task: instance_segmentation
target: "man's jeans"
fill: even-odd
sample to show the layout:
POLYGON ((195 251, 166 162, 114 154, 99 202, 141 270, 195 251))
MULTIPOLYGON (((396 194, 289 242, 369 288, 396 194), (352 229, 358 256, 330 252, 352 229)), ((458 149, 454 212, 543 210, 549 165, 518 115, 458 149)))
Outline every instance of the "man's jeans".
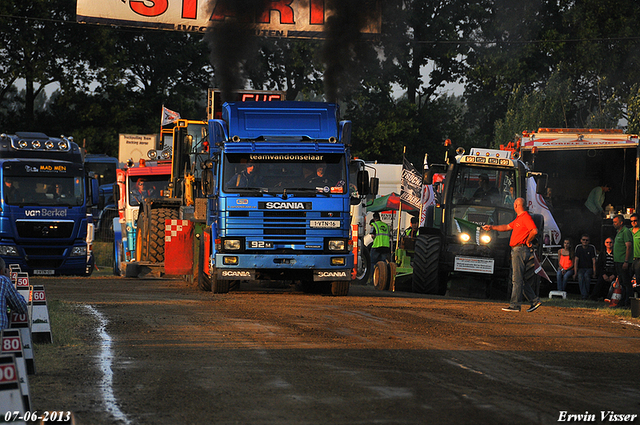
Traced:
POLYGON ((592 268, 579 268, 578 271, 578 277, 579 287, 581 294, 583 300, 588 298, 590 290, 590 283, 591 277, 593 270, 592 268))
POLYGON ((618 274, 619 282, 624 289, 623 297, 619 305, 620 306, 626 306, 630 305, 629 299, 633 293, 633 288, 631 280, 631 263, 626 270, 623 267, 624 263, 620 262, 615 262, 615 267, 618 274))
POLYGON ((512 267, 512 291, 511 295, 510 306, 515 308, 519 308, 522 301, 522 294, 533 304, 539 301, 539 297, 537 297, 531 286, 530 282, 524 280, 524 278, 527 265, 530 261, 533 265, 533 254, 530 248, 524 245, 519 245, 511 249, 512 267))

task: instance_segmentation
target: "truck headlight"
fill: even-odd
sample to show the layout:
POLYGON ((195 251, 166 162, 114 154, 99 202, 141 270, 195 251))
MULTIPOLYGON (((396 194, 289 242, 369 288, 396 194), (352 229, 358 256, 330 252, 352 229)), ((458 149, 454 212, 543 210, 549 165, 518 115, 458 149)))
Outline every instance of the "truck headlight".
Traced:
POLYGON ((73 248, 71 254, 69 255, 73 257, 76 256, 86 256, 87 254, 87 249, 86 245, 84 246, 78 246, 73 248))
POLYGON ((241 249, 241 244, 240 240, 234 239, 225 239, 223 242, 223 249, 226 251, 236 251, 241 249))
POLYGON ((0 246, 0 255, 11 256, 18 256, 18 254, 17 250, 15 246, 0 246))
POLYGON ((346 242, 343 238, 339 240, 329 240, 328 243, 328 249, 331 251, 345 251, 346 249, 346 242))

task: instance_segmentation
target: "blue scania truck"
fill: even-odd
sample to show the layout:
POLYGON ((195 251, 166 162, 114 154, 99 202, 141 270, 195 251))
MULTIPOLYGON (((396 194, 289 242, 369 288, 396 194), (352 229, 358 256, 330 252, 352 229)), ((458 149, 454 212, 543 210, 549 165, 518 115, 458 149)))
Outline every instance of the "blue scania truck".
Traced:
POLYGON ((202 191, 207 200, 206 215, 206 229, 202 238, 197 284, 203 289, 210 289, 215 293, 226 293, 235 283, 245 280, 276 280, 295 281, 305 291, 324 291, 340 296, 347 295, 352 277, 353 264, 350 207, 368 193, 369 181, 362 162, 352 159, 350 151, 351 122, 339 120, 339 110, 336 104, 327 103, 282 101, 278 102, 232 102, 223 104, 222 119, 209 120, 208 134, 210 158, 203 164, 202 191))
POLYGON ((2 181, 0 206, 0 255, 7 264, 19 264, 22 270, 34 275, 90 275, 93 268, 93 228, 90 205, 97 202, 97 180, 91 178, 85 170, 81 150, 69 137, 52 138, 42 133, 19 132, 14 135, 0 134, 0 177, 2 181))

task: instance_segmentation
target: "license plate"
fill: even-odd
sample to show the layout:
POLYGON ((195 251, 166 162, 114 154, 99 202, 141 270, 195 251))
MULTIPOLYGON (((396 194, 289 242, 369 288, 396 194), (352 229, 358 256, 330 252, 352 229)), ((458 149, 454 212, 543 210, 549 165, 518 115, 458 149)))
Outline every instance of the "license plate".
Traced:
POLYGON ((33 270, 33 274, 36 275, 54 275, 55 270, 41 269, 35 269, 37 270, 33 270))
POLYGON ((327 228, 331 229, 340 227, 340 221, 334 220, 311 220, 310 223, 310 227, 313 228, 327 228))
POLYGON ((474 257, 469 257, 455 256, 454 271, 459 271, 477 273, 490 274, 494 274, 494 260, 490 258, 474 257))

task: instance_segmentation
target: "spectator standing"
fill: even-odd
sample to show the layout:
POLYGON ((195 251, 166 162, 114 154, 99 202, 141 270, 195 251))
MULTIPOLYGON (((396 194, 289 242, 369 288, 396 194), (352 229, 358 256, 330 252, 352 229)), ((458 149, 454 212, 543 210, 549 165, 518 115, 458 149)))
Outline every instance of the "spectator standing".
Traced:
POLYGON ((597 282, 589 298, 594 301, 598 301, 606 295, 611 285, 616 280, 616 275, 613 251, 613 242, 614 244, 613 238, 607 237, 604 243, 604 248, 598 255, 596 260, 597 282))
POLYGON ((27 314, 27 304, 23 296, 19 294, 14 286, 10 281, 4 260, 0 257, 0 330, 9 328, 9 319, 7 313, 9 307, 12 312, 23 314, 27 314))
POLYGON ((595 246, 589 243, 590 239, 588 234, 583 234, 581 238, 581 244, 576 247, 575 251, 574 274, 573 278, 575 281, 577 276, 580 292, 583 300, 588 298, 590 290, 590 283, 591 277, 596 275, 596 259, 597 255, 595 246))
POLYGON ((614 241, 614 246, 613 250, 615 266, 619 281, 624 289, 624 294, 619 306, 624 307, 629 305, 629 299, 633 291, 631 280, 631 273, 633 253, 633 235, 629 228, 624 225, 624 215, 618 214, 613 219, 613 225, 617 232, 614 241))
POLYGON ((492 230, 501 231, 512 231, 510 239, 512 266, 512 292, 509 306, 502 309, 503 311, 516 312, 520 312, 523 295, 531 302, 531 306, 527 311, 532 312, 541 306, 540 298, 536 295, 531 286, 529 281, 524 279, 527 263, 533 260, 533 253, 531 247, 532 242, 538 233, 538 230, 533 220, 525 208, 525 200, 522 198, 517 198, 514 202, 513 207, 517 216, 511 223, 500 225, 485 225, 481 227, 486 231, 492 230))
POLYGON ((371 234, 374 239, 371 251, 372 271, 377 262, 388 260, 391 252, 390 249, 390 230, 388 225, 382 221, 379 213, 375 212, 373 215, 373 219, 371 222, 372 230, 371 234))
POLYGON ((633 235, 633 258, 632 269, 631 274, 635 274, 637 283, 640 279, 640 223, 639 219, 640 217, 637 213, 633 213, 630 217, 631 226, 631 231, 633 235))
POLYGON ((603 216, 604 212, 602 206, 605 200, 605 194, 610 191, 611 187, 607 184, 603 184, 605 185, 598 186, 592 189, 587 199, 584 204, 589 211, 595 216, 599 219, 603 216))
POLYGON ((572 247, 569 239, 563 239, 563 247, 558 252, 557 286, 557 291, 565 291, 568 280, 574 273, 574 265, 575 253, 572 247))
POLYGON ((582 224, 590 232, 595 236, 592 239, 595 244, 599 246, 602 242, 600 239, 600 230, 602 226, 602 220, 605 214, 604 210, 602 206, 605 200, 605 194, 611 190, 610 184, 602 184, 594 188, 593 188, 584 204, 588 211, 585 215, 585 220, 582 224))

